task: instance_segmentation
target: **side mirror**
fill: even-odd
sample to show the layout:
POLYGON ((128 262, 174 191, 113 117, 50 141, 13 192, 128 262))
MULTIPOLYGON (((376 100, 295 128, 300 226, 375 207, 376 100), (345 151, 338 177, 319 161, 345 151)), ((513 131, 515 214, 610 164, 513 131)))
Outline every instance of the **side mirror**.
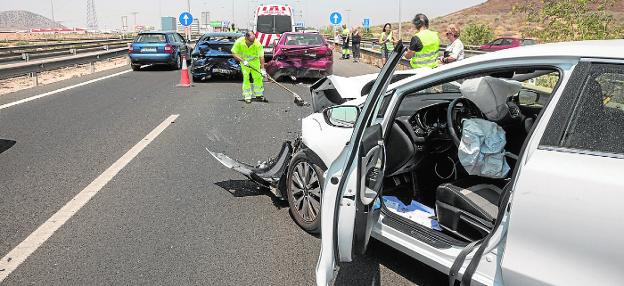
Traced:
POLYGON ((518 100, 520 105, 533 105, 538 103, 539 99, 539 95, 538 93, 533 91, 521 90, 518 96, 518 100))
POLYGON ((339 105, 337 106, 333 106, 326 109, 323 112, 326 122, 330 125, 336 127, 349 128, 353 128, 357 119, 359 115, 360 111, 359 107, 355 106, 343 105, 339 105))

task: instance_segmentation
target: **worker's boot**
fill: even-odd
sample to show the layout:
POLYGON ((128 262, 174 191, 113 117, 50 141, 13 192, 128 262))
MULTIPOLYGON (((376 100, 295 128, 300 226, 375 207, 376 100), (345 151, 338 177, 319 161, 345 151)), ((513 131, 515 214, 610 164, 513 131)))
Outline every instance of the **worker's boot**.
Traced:
POLYGON ((264 96, 257 96, 256 98, 255 96, 255 101, 260 102, 268 102, 264 96))

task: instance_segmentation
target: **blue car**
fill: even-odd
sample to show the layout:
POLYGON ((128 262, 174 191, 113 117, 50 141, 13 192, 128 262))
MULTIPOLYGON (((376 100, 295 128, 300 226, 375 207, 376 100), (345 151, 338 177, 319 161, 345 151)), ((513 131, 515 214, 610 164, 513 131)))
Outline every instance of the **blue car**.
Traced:
POLYGON ((129 57, 131 61, 131 66, 133 70, 138 71, 142 65, 151 64, 156 64, 167 65, 174 69, 180 69, 182 66, 182 57, 188 58, 189 49, 186 40, 179 34, 175 32, 143 32, 138 34, 132 43, 129 48, 129 57))
POLYGON ((197 81, 209 79, 215 75, 229 77, 241 76, 240 64, 233 58, 231 51, 235 41, 239 38, 245 36, 241 33, 227 33, 206 33, 198 40, 191 54, 192 60, 192 65, 191 72, 194 80, 197 81))

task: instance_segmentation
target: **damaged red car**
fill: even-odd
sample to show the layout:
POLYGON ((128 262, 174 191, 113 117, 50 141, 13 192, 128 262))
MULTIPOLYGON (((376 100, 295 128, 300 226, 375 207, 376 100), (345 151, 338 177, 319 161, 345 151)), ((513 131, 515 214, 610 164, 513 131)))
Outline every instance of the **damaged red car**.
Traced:
POLYGON ((295 81, 298 78, 322 78, 333 73, 333 53, 331 47, 320 34, 316 33, 283 33, 274 48, 273 59, 266 64, 266 70, 268 74, 275 79, 285 78, 290 78, 295 81))

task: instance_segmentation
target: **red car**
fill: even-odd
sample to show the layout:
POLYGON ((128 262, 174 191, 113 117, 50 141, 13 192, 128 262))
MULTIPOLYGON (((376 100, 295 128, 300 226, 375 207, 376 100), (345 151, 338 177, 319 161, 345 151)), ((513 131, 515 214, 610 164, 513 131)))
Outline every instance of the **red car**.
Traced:
POLYGON ((284 77, 289 77, 294 80, 297 78, 321 78, 333 73, 333 53, 331 47, 319 33, 306 33, 288 32, 282 34, 274 47, 272 60, 266 64, 266 70, 269 75, 276 79, 284 77))
POLYGON ((496 51, 511 48, 528 45, 532 45, 536 44, 536 41, 532 39, 524 39, 512 37, 501 37, 503 38, 498 38, 491 42, 481 46, 479 49, 483 51, 496 51))

